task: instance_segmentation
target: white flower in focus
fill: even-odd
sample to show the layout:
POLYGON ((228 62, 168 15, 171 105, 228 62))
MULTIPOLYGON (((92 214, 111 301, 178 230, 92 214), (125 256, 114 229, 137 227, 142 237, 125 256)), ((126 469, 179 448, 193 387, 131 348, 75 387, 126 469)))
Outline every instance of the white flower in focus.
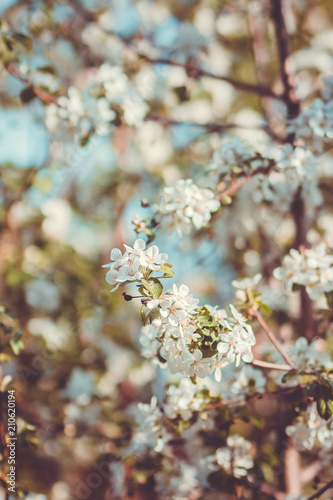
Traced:
POLYGON ((256 344, 256 340, 251 326, 246 323, 246 318, 241 315, 232 305, 228 305, 234 318, 228 318, 228 322, 226 324, 230 331, 229 333, 223 333, 219 335, 220 341, 217 345, 217 349, 221 354, 225 354, 227 360, 231 363, 235 362, 236 366, 239 366, 240 360, 247 362, 253 361, 252 346, 256 344), (232 326, 230 326, 230 322, 234 322, 232 326))
POLYGON ((178 234, 181 236, 183 232, 187 234, 191 231, 191 225, 198 229, 205 227, 211 219, 211 213, 216 212, 220 207, 220 202, 214 198, 214 193, 208 189, 200 188, 190 179, 185 180, 181 179, 176 182, 174 186, 164 188, 162 196, 159 203, 152 206, 152 210, 157 218, 164 217, 168 220, 171 227, 176 227, 178 234))
MULTIPOLYGON (((134 242, 133 248, 126 245, 124 245, 126 250, 123 255, 119 248, 115 248, 111 251, 110 258, 112 262, 101 267, 110 268, 106 275, 106 281, 115 287, 111 291, 114 291, 120 286, 119 285, 128 281, 136 281, 141 280, 144 276, 145 269, 150 269, 156 271, 166 262, 168 258, 167 254, 159 253, 159 248, 155 245, 146 249, 146 244, 143 239, 139 239, 134 242)), ((160 303, 155 301, 150 307, 155 307, 160 303)))
POLYGON ((208 373, 209 371, 209 366, 211 362, 209 358, 204 359, 203 357, 203 353, 198 349, 197 349, 191 354, 192 356, 192 361, 190 365, 186 368, 185 374, 190 377, 197 376, 200 378, 204 378, 208 373))
POLYGON ((155 245, 154 245, 150 247, 140 256, 140 262, 143 267, 146 267, 154 271, 157 271, 168 260, 168 255, 164 253, 159 253, 159 248, 155 245))

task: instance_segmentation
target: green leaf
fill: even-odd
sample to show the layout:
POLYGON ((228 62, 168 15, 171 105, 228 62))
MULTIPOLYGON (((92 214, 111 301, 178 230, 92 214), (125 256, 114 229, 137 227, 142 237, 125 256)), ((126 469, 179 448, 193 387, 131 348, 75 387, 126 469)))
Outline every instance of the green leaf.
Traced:
MULTIPOLYGON (((332 394, 333 392, 333 379, 327 376, 322 376, 322 379, 325 385, 332 390, 332 394)), ((333 397, 333 394, 332 395, 333 397)))
POLYGON ((274 476, 274 472, 271 466, 266 462, 262 462, 260 465, 260 468, 265 480, 268 484, 272 484, 274 480, 275 474, 274 476))
POLYGON ((82 147, 84 147, 88 144, 93 132, 94 131, 90 129, 87 133, 80 138, 80 146, 82 147))
POLYGON ((2 380, 1 386, 0 387, 0 391, 3 392, 4 392, 9 385, 12 381, 13 379, 11 375, 6 375, 2 380))
POLYGON ((249 413, 249 417, 251 421, 257 428, 262 429, 264 426, 265 422, 264 418, 257 414, 253 413, 249 413))
POLYGON ((140 317, 144 326, 148 323, 148 319, 146 315, 144 310, 144 306, 142 306, 140 312, 140 317))
POLYGON ((224 205, 228 205, 232 203, 232 199, 231 196, 230 196, 226 195, 228 196, 223 196, 221 200, 221 203, 224 205))
POLYGON ((333 400, 326 400, 325 398, 321 398, 317 400, 317 410, 320 417, 326 420, 330 419, 333 413, 333 400))
POLYGON ((330 292, 325 292, 325 295, 328 307, 330 308, 328 309, 333 309, 333 293, 332 291, 330 292))
POLYGON ((57 73, 55 68, 53 66, 49 65, 46 65, 38 68, 38 72, 49 74, 53 76, 56 76, 57 73))
POLYGON ((160 317, 160 310, 159 308, 155 308, 151 310, 147 316, 147 320, 150 322, 151 322, 155 319, 161 318, 160 317))
POLYGON ((140 285, 139 287, 138 285, 138 290, 141 295, 145 297, 149 297, 149 293, 148 295, 146 288, 145 290, 144 286, 140 285))
POLYGON ((15 355, 17 355, 23 350, 25 346, 24 342, 22 338, 22 335, 20 331, 18 331, 10 340, 9 342, 12 349, 15 355))
POLYGON ((271 314, 271 308, 266 304, 260 301, 256 303, 260 306, 259 307, 263 314, 267 315, 265 316, 270 316, 271 314))
POLYGON ((157 272, 159 272, 164 273, 162 277, 165 278, 173 278, 175 275, 174 271, 171 266, 173 265, 169 263, 166 263, 160 267, 157 272))
POLYGON ((289 370, 282 378, 282 383, 285 383, 290 380, 300 375, 304 374, 304 370, 289 370))
POLYGON ((163 290, 163 286, 160 281, 156 278, 151 278, 148 280, 142 279, 141 282, 144 287, 149 291, 154 299, 158 299, 160 296, 163 290))
POLYGON ((22 51, 22 50, 26 52, 31 53, 33 49, 33 42, 32 38, 24 34, 17 32, 15 32, 10 35, 14 44, 17 48, 18 50, 22 51))

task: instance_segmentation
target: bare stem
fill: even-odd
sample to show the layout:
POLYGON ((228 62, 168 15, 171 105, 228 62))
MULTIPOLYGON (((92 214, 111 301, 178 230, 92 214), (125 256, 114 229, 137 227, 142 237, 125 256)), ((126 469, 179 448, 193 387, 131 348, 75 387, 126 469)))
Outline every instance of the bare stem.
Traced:
POLYGON ((270 329, 258 311, 250 311, 250 315, 251 313, 258 321, 264 330, 270 340, 278 351, 283 357, 290 367, 290 369, 296 369, 296 367, 290 358, 284 351, 278 342, 274 334, 270 329))
POLYGON ((252 176, 251 175, 247 175, 231 185, 231 186, 221 193, 219 194, 218 199, 222 200, 224 198, 227 196, 231 196, 234 195, 237 190, 245 184, 248 180, 252 178, 252 176))
POLYGON ((293 369, 293 368, 287 365, 282 365, 273 363, 265 362, 260 360, 256 360, 254 359, 251 363, 252 365, 257 366, 263 368, 279 370, 284 371, 289 371, 293 369))
POLYGON ((313 500, 318 498, 325 492, 331 488, 333 488, 333 480, 331 480, 314 494, 307 498, 306 500, 313 500))
POLYGON ((8 64, 6 67, 7 71, 13 76, 24 83, 29 87, 30 87, 35 96, 39 98, 39 99, 47 104, 57 104, 57 101, 55 97, 45 92, 39 88, 33 85, 31 81, 21 74, 12 64, 8 64))

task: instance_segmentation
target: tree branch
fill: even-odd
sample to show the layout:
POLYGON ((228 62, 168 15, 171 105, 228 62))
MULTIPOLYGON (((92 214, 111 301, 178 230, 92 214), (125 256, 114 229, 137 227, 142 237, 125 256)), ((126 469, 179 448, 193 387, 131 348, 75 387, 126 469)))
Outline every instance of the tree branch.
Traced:
POLYGON ((252 310, 251 309, 250 314, 256 318, 264 330, 268 337, 272 343, 288 364, 291 368, 292 369, 296 369, 296 367, 288 355, 284 352, 282 348, 276 339, 274 334, 270 329, 258 311, 252 310))
POLYGON ((190 78, 198 79, 202 77, 205 77, 226 82, 233 86, 235 89, 256 94, 265 97, 269 97, 277 99, 283 99, 282 95, 276 93, 269 88, 260 85, 243 82, 227 76, 215 74, 193 65, 191 62, 183 63, 174 60, 163 58, 154 58, 137 50, 132 46, 131 46, 138 56, 147 61, 153 64, 159 64, 180 67, 182 67, 190 78))
POLYGON ((291 371, 293 368, 292 367, 287 365, 283 365, 272 363, 262 361, 258 360, 253 360, 251 363, 252 365, 257 366, 262 368, 273 369, 284 371, 291 371))
POLYGON ((288 443, 285 449, 284 454, 284 477, 285 481, 286 491, 292 498, 296 498, 300 496, 302 492, 301 483, 301 470, 300 455, 292 439, 288 438, 288 443))
POLYGON ((333 480, 331 480, 319 490, 315 493, 306 499, 307 500, 313 500, 318 498, 325 492, 331 488, 333 488, 333 480))
POLYGON ((183 125, 196 127, 200 127, 205 129, 209 132, 220 132, 225 130, 236 129, 252 130, 255 128, 263 131, 269 135, 273 139, 279 143, 284 144, 285 142, 285 138, 277 136, 267 123, 256 127, 252 126, 248 126, 240 124, 233 122, 224 122, 220 121, 212 122, 202 123, 187 121, 181 121, 159 115, 148 115, 145 119, 145 121, 157 121, 166 126, 183 125))
POLYGON ((8 64, 6 67, 7 71, 13 76, 31 88, 32 91, 39 99, 47 104, 57 104, 57 101, 55 97, 49 94, 37 87, 33 85, 31 81, 20 73, 12 64, 8 64))

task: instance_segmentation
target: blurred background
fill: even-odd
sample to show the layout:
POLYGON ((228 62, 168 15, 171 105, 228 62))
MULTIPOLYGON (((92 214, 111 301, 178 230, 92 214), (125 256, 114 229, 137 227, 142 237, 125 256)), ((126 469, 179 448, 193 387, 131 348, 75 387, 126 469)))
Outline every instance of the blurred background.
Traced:
MULTIPOLYGON (((135 401, 150 402, 152 386, 164 388, 171 375, 142 357, 138 340, 140 328, 139 303, 124 301, 120 291, 110 294, 102 265, 109 262, 110 249, 135 242, 133 216, 146 217, 152 213, 141 205, 141 198, 156 203, 162 188, 183 177, 207 184, 205 169, 223 139, 236 134, 264 152, 273 147, 267 123, 276 135, 285 133, 286 106, 280 100, 268 100, 212 77, 197 78, 190 66, 199 66, 209 72, 254 84, 258 81, 278 92, 280 88, 277 56, 267 1, 181 0, 159 1, 141 0, 47 0, 2 0, 0 7, 3 64, 0 71, 0 232, 0 301, 2 377, 11 376, 16 393, 18 424, 17 461, 19 496, 31 500, 54 500, 120 498, 105 474, 99 484, 87 485, 87 478, 127 440, 130 432, 125 410, 135 401), (106 80, 99 68, 120 68, 133 90, 133 101, 119 112, 116 101, 111 120, 93 107, 106 80), (63 103, 62 114, 56 109, 55 100, 63 103), (174 60, 174 65, 162 64, 162 59, 174 60), (22 33, 28 38, 18 40, 14 33, 22 33), (222 126, 226 122, 234 124, 231 128, 222 126)), ((292 244, 295 231, 292 221, 280 210, 255 202, 252 187, 244 188, 231 209, 227 208, 210 229, 183 238, 161 227, 155 242, 175 266, 176 282, 186 284, 202 302, 226 306, 233 296, 230 280, 262 272, 267 277, 278 263, 282 250, 292 244)), ((333 73, 332 1, 291 0, 285 4, 298 97, 306 103, 321 87, 322 77, 333 73)), ((320 209, 312 215, 318 221, 310 236, 315 243, 322 234, 333 245, 332 216, 320 209)), ((283 313, 286 306, 278 291, 267 299, 283 313)), ((113 76, 113 92, 122 78, 113 76)), ((147 491, 140 496, 137 492, 135 498, 149 498, 147 491)), ((286 339, 292 334, 285 328, 286 339)))

